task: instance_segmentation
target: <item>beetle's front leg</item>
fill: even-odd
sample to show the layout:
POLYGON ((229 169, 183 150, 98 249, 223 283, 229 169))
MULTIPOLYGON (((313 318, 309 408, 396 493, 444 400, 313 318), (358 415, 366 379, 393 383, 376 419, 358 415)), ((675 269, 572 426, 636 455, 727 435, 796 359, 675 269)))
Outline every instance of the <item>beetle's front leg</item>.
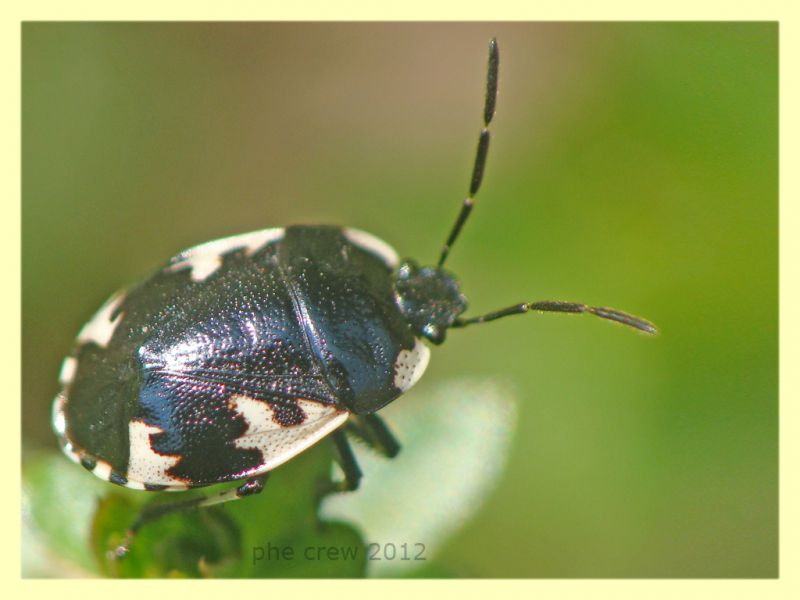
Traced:
POLYGON ((332 436, 336 452, 335 458, 342 470, 344 477, 341 481, 326 481, 322 483, 320 490, 320 499, 329 494, 335 492, 340 492, 355 491, 359 486, 362 477, 362 473, 354 455, 351 447, 344 432, 340 430, 333 433, 332 436))
MULTIPOLYGON (((400 445, 383 420, 375 414, 367 414, 352 418, 347 424, 346 431, 356 436, 382 455, 391 458, 397 455, 400 449, 400 445)), ((335 459, 343 471, 344 479, 340 481, 325 480, 320 486, 319 495, 320 499, 331 493, 353 491, 358 489, 362 477, 362 473, 353 452, 344 429, 334 432, 332 436, 336 451, 335 459)))
POLYGON ((393 458, 400 452, 400 444, 383 420, 376 414, 365 414, 350 419, 347 424, 347 429, 361 439, 372 448, 387 458, 393 458))
POLYGON ((317 516, 317 527, 323 531, 327 525, 320 515, 319 508, 323 499, 330 494, 343 492, 354 491, 358 488, 362 477, 362 473, 345 434, 344 430, 340 429, 332 434, 335 450, 335 459, 345 477, 339 481, 334 481, 327 477, 319 481, 314 505, 317 516))

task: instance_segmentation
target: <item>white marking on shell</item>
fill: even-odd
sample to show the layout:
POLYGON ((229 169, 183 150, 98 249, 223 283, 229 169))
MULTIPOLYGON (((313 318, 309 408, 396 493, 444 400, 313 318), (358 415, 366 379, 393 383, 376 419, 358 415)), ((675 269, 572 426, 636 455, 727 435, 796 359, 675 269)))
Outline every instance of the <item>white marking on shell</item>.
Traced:
POLYGON ((262 454, 262 464, 247 475, 252 475, 269 471, 282 464, 317 442, 335 430, 345 422, 350 413, 315 401, 301 399, 295 400, 307 417, 302 424, 286 427, 282 426, 273 420, 274 413, 267 402, 240 395, 230 398, 230 407, 244 418, 247 425, 245 432, 241 437, 235 440, 236 447, 244 449, 258 449, 262 454))
POLYGON ((73 357, 67 357, 63 360, 59 376, 59 383, 65 386, 72 383, 78 364, 78 360, 73 357))
POLYGON ((97 312, 90 321, 85 324, 78 335, 77 341, 81 344, 93 342, 100 346, 105 348, 108 344, 116 328, 122 319, 123 313, 118 314, 116 318, 112 320, 111 316, 116 309, 125 297, 123 292, 119 291, 110 297, 102 307, 97 312))
POLYGON ((60 437, 64 437, 66 429, 66 421, 64 413, 64 408, 66 399, 63 393, 59 393, 54 399, 52 407, 52 426, 56 434, 60 437))
POLYGON ((164 432, 161 428, 133 419, 129 424, 129 461, 126 476, 129 484, 153 484, 184 488, 186 487, 184 482, 169 475, 166 471, 179 463, 180 457, 172 455, 164 455, 157 452, 152 448, 151 434, 164 432))
POLYGON ((399 354, 394 364, 394 369, 395 373, 394 382, 395 387, 404 392, 413 386, 419 379, 427 368, 430 356, 430 351, 420 338, 416 338, 414 348, 410 350, 402 350, 399 354))
POLYGON ((69 459, 78 464, 81 462, 81 457, 75 450, 71 442, 67 439, 65 430, 66 428, 66 420, 64 414, 64 408, 66 404, 66 397, 63 392, 57 395, 54 400, 52 410, 52 426, 58 437, 62 451, 69 459))
POLYGON ((127 481, 124 485, 124 487, 126 487, 130 489, 140 490, 144 490, 146 489, 144 483, 139 482, 135 481, 127 480, 127 481))
POLYGON ((92 471, 93 474, 105 480, 109 480, 112 472, 112 467, 107 461, 97 460, 94 468, 92 471))
POLYGON ((81 462, 81 458, 79 454, 75 451, 73 445, 68 441, 64 438, 62 438, 62 445, 61 447, 63 452, 69 459, 78 464, 82 463, 81 462))
POLYGON ((271 228, 210 241, 188 249, 182 252, 172 259, 171 264, 164 270, 172 272, 188 267, 192 270, 190 276, 193 281, 199 282, 204 280, 222 266, 222 256, 236 249, 245 249, 248 255, 253 253, 267 244, 281 239, 286 231, 282 228, 271 228))
POLYGON ((395 250, 388 244, 384 241, 368 233, 358 229, 350 228, 343 228, 343 234, 350 242, 368 252, 378 257, 386 263, 392 269, 396 268, 399 264, 399 257, 395 250))
MULTIPOLYGON (((52 409, 52 422, 53 428, 60 440, 62 452, 72 461, 81 465, 84 453, 76 452, 74 446, 66 437, 66 421, 64 413, 64 408, 66 404, 66 395, 62 392, 55 397, 52 409)), ((96 460, 96 466, 91 472, 104 480, 109 481, 112 472, 112 468, 110 464, 104 461, 96 460)), ((141 490, 145 490, 145 485, 140 482, 128 480, 124 486, 132 489, 141 490)), ((187 487, 182 484, 181 489, 187 487)))

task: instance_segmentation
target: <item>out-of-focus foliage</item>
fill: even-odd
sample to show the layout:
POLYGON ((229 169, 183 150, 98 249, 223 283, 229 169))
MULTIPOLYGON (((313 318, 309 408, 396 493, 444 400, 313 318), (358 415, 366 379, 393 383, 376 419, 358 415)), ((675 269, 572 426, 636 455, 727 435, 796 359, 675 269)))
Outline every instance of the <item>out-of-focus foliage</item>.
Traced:
POLYGON ((131 544, 130 553, 119 561, 110 556, 146 502, 173 502, 187 499, 191 494, 149 494, 116 488, 90 475, 61 456, 47 455, 31 461, 25 470, 24 502, 25 545, 35 544, 37 556, 27 553, 23 566, 27 576, 76 576, 99 575, 125 577, 362 577, 366 566, 366 551, 360 534, 353 526, 330 520, 318 520, 315 490, 318 482, 328 476, 331 458, 328 446, 324 445, 307 452, 272 476, 266 489, 261 495, 226 506, 175 513, 143 527, 131 544), (346 548, 353 554, 348 560, 330 560, 325 552, 306 560, 302 553, 307 547, 346 548), (280 548, 291 547, 295 553, 294 560, 282 560, 266 555, 267 543, 280 548))
POLYGON ((281 24, 25 23, 23 27, 23 432, 26 449, 55 448, 48 422, 60 362, 81 324, 113 290, 144 276, 185 246, 230 234, 287 223, 330 222, 366 229, 424 263, 435 259, 466 188, 479 124, 487 40, 497 35, 501 54, 500 94, 486 176, 476 208, 447 264, 463 282, 473 314, 524 300, 565 299, 612 306, 651 318, 663 332, 652 340, 588 317, 524 316, 451 333, 443 347, 433 349, 427 385, 468 375, 513 382, 519 401, 519 420, 506 471, 475 518, 468 520, 437 552, 438 573, 493 577, 764 577, 777 575, 777 224, 777 23, 738 23, 281 24))

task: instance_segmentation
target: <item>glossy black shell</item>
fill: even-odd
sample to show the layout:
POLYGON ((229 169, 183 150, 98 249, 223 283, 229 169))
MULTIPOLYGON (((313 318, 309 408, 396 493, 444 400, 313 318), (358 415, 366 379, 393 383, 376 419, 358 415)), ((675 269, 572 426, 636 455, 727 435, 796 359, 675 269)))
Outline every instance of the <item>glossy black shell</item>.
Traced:
POLYGON ((63 440, 77 461, 106 461, 118 478, 125 478, 134 441, 129 438, 129 424, 134 421, 153 428, 148 440, 156 454, 180 458, 169 470, 169 476, 191 487, 240 478, 257 472, 266 459, 258 449, 241 447, 234 442, 243 436, 249 424, 231 405, 231 398, 243 396, 267 403, 280 427, 300 425, 306 417, 297 400, 302 399, 343 412, 370 413, 382 408, 410 386, 401 358, 408 357, 424 371, 427 354, 401 313, 394 298, 392 258, 356 238, 350 230, 329 226, 294 226, 262 237, 267 243, 245 243, 247 235, 220 241, 218 258, 211 252, 204 262, 186 250, 144 282, 126 292, 100 312, 79 336, 68 376, 62 377, 63 440), (100 318, 101 335, 92 337, 100 318))

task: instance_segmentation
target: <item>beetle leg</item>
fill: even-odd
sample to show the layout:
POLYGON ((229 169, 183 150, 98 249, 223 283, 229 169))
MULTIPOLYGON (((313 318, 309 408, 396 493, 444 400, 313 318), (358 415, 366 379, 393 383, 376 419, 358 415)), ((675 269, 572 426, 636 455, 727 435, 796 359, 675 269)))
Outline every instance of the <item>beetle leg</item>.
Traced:
MULTIPOLYGON (((382 419, 374 414, 368 414, 349 421, 346 430, 355 435, 384 456, 391 458, 397 455, 400 449, 399 443, 382 419)), ((359 486, 362 475, 361 471, 346 435, 342 429, 333 433, 332 437, 336 450, 335 458, 344 474, 344 479, 340 481, 326 481, 321 484, 319 492, 320 498, 335 492, 355 491, 359 486)))
POLYGON ((362 477, 362 473, 345 434, 341 431, 336 431, 333 435, 333 439, 336 449, 336 459, 344 474, 344 479, 339 482, 331 482, 330 488, 327 492, 338 491, 355 491, 359 486, 362 477))
MULTIPOLYGON (((397 455, 400 449, 400 445, 394 436, 381 418, 374 414, 368 414, 349 421, 346 429, 384 456, 391 458, 397 455)), ((326 481, 321 484, 319 494, 321 498, 331 493, 338 492, 355 491, 359 486, 362 474, 344 430, 333 432, 332 436, 336 450, 335 458, 344 473, 344 479, 340 481, 326 481)))
POLYGON ((375 414, 368 414, 366 415, 359 415, 356 419, 351 418, 347 424, 347 429, 356 435, 367 444, 384 456, 388 458, 393 458, 400 452, 400 444, 382 418, 375 414))
MULTIPOLYGON (((332 434, 335 450, 335 459, 344 473, 344 479, 340 481, 333 481, 329 478, 321 479, 318 484, 315 506, 319 506, 326 496, 333 493, 355 491, 359 486, 362 474, 343 429, 339 429, 332 434)), ((317 511, 317 527, 324 530, 328 524, 321 518, 320 511, 317 511)))
POLYGON ((239 487, 226 490, 218 493, 177 502, 146 506, 128 529, 122 542, 111 554, 111 558, 116 559, 123 558, 129 551, 132 540, 141 527, 149 522, 157 520, 171 513, 219 504, 260 493, 263 489, 270 473, 268 472, 261 475, 250 478, 239 487))
POLYGON ((362 473, 347 439, 343 431, 339 430, 334 432, 331 436, 335 446, 335 460, 342 470, 344 474, 344 479, 340 481, 333 481, 327 478, 319 482, 317 493, 317 505, 326 496, 332 493, 354 491, 358 488, 362 477, 362 473))

